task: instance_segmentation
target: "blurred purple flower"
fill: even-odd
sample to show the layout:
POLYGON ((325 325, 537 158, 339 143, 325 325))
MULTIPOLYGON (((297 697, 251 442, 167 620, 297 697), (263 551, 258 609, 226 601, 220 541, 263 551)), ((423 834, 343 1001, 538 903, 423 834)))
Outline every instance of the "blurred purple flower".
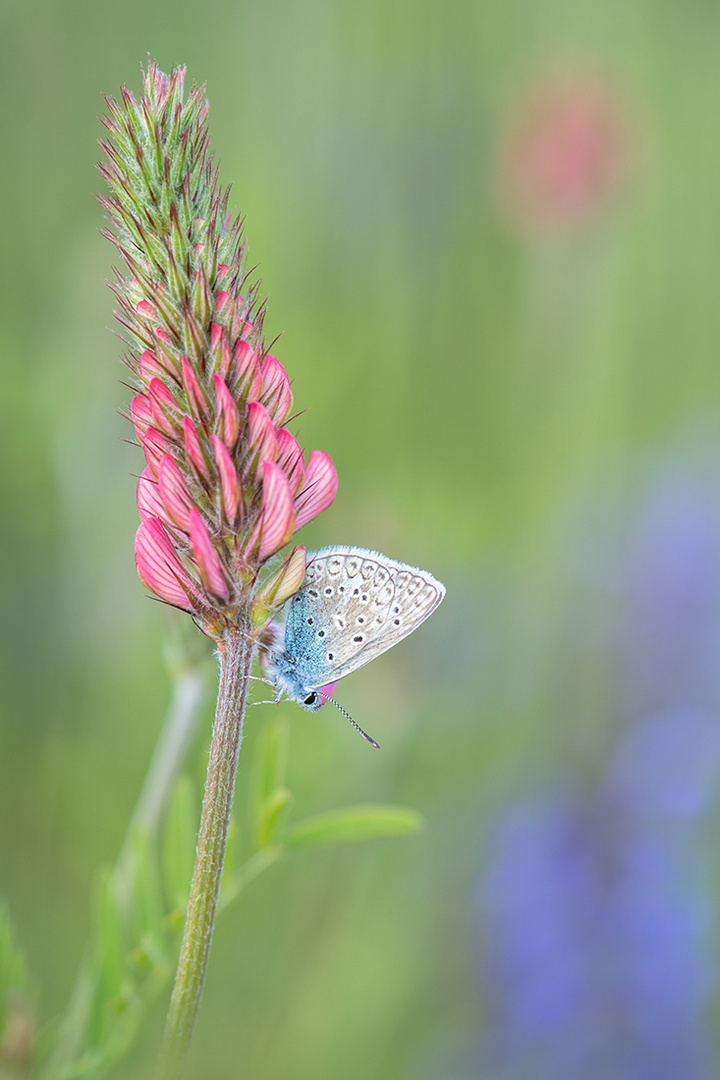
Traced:
POLYGON ((660 476, 640 509, 629 539, 629 553, 624 585, 629 607, 622 633, 629 709, 636 715, 682 705, 720 709, 720 666, 716 660, 720 652, 720 505, 717 498, 685 470, 671 470, 660 476))
POLYGON ((716 988, 709 942, 714 907, 704 881, 710 854, 701 826, 720 790, 720 684, 717 659, 720 641, 720 510, 716 500, 682 474, 664 474, 640 509, 627 544, 627 564, 619 569, 626 604, 616 629, 623 646, 624 675, 620 700, 628 722, 626 733, 603 775, 590 792, 549 795, 512 811, 501 825, 476 899, 481 941, 481 985, 488 987, 489 1035, 479 1054, 481 1076, 532 1080, 711 1080, 719 1071, 706 1015, 716 988))
MULTIPOLYGON (((706 939, 710 913, 688 874, 689 815, 667 815, 660 792, 644 803, 650 788, 645 777, 641 787, 605 788, 592 799, 554 797, 513 811, 496 835, 496 847, 478 897, 482 944, 481 983, 489 987, 489 1039, 481 1053, 484 1075, 546 1080, 709 1080, 713 1075, 709 1035, 702 1022, 713 980, 706 939)), ((669 750, 686 782, 702 758, 688 733, 687 718, 679 716, 684 738, 675 747, 667 739, 667 719, 649 723, 642 738, 657 760, 669 750)), ((706 725, 692 728, 695 737, 705 746, 706 725)), ((662 786, 667 761, 655 774, 662 786)), ((720 753, 715 752, 715 771, 720 765, 720 753)))

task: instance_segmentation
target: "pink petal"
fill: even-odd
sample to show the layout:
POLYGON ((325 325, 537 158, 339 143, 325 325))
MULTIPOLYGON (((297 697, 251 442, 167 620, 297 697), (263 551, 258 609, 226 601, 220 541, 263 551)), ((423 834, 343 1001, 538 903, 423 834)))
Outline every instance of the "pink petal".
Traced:
POLYGON ((152 417, 149 400, 144 394, 138 394, 133 397, 131 404, 131 419, 135 429, 138 439, 142 443, 147 429, 152 421, 152 417))
POLYGON ((247 432, 248 450, 248 457, 252 468, 258 468, 263 461, 274 461, 277 455, 278 446, 276 433, 270 417, 264 406, 257 402, 251 402, 248 406, 248 428, 247 432))
POLYGON ((182 357, 182 376, 185 389, 191 408, 191 410, 198 419, 205 417, 209 411, 209 403, 204 390, 200 384, 194 369, 188 361, 186 357, 182 357))
POLYGON ((216 323, 211 323, 211 348, 212 368, 217 371, 224 380, 227 379, 231 365, 231 354, 227 337, 224 332, 222 327, 216 323))
POLYGON ((197 601, 197 607, 202 606, 202 599, 179 558, 161 521, 156 517, 150 517, 141 523, 135 537, 135 552, 137 571, 144 584, 161 599, 172 605, 191 612, 197 609, 192 600, 197 601))
POLYGON ((295 517, 292 494, 288 480, 281 468, 275 462, 263 461, 263 480, 260 524, 260 537, 259 560, 264 561, 286 544, 295 529, 295 517))
POLYGON ((338 485, 337 473, 330 457, 324 451, 312 450, 305 473, 303 486, 296 497, 295 502, 297 511, 296 528, 300 528, 328 507, 335 497, 338 485))
POLYGON ((235 391, 237 397, 248 402, 258 401, 262 390, 262 378, 256 352, 246 340, 241 339, 236 343, 233 353, 233 359, 237 381, 235 391))
POLYGON ((162 517, 165 513, 165 509, 161 500, 157 481, 153 479, 150 469, 146 467, 138 479, 137 492, 137 505, 141 520, 151 517, 162 517))
POLYGON ((149 383, 154 376, 158 376, 162 377, 167 374, 164 368, 152 350, 146 349, 141 355, 138 366, 140 376, 144 382, 149 383))
POLYGON ((217 435, 212 435, 211 439, 221 487, 223 502, 228 522, 231 526, 236 526, 243 510, 242 491, 237 472, 230 454, 224 442, 217 435))
POLYGON ((236 404, 226 384, 218 373, 213 378, 216 390, 216 407, 217 417, 220 422, 222 438, 228 448, 232 449, 237 441, 240 429, 240 415, 236 404))
POLYGON ((302 449, 297 441, 287 429, 282 428, 277 432, 278 452, 276 461, 283 470, 288 478, 293 494, 297 494, 303 482, 304 472, 304 461, 302 449))
POLYGON ((135 306, 138 313, 147 317, 153 317, 155 313, 153 306, 146 300, 142 300, 135 306))
POLYGON ((263 359, 261 367, 263 387, 261 399, 276 424, 282 424, 292 411, 293 397, 287 375, 284 368, 275 357, 267 353, 263 359))
POLYGON ((178 367, 179 355, 173 351, 170 339, 166 333, 161 337, 158 329, 155 335, 157 342, 156 354, 160 365, 164 369, 162 377, 170 375, 175 378, 179 376, 178 367))
POLYGON ((204 585, 214 596, 223 601, 228 599, 229 593, 223 572, 221 563, 201 515, 194 506, 190 512, 190 536, 194 557, 204 585))
POLYGON ((158 485, 165 511, 163 515, 185 532, 189 532, 189 515, 194 505, 183 474, 173 458, 167 455, 161 459, 158 474, 158 485))
POLYGON ((231 299, 230 294, 225 291, 220 291, 216 294, 215 305, 218 313, 222 313, 231 299))
POLYGON ((149 397, 154 425, 166 434, 172 436, 177 436, 179 425, 179 407, 173 395, 163 381, 158 378, 152 378, 149 385, 149 397))
POLYGON ((184 439, 187 458, 199 477, 207 482, 210 482, 210 473, 197 428, 191 419, 186 416, 183 420, 184 439))
POLYGON ((143 440, 143 447, 147 463, 153 476, 157 477, 161 458, 167 454, 171 455, 175 449, 173 442, 165 435, 153 427, 148 427, 143 440))

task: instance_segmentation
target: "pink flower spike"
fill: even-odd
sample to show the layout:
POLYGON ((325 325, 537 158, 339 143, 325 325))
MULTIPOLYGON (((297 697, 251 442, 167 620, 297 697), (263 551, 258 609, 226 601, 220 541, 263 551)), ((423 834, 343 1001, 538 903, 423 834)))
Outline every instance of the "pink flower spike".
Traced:
POLYGON ((156 517, 148 517, 137 530, 135 541, 135 555, 138 574, 146 587, 167 603, 192 613, 203 606, 202 598, 183 565, 160 519, 156 517))
POLYGON ((215 374, 213 378, 216 390, 216 411, 221 431, 222 438, 226 446, 230 449, 234 448, 238 438, 240 429, 240 415, 236 403, 223 379, 219 374, 215 374))
POLYGON ((173 458, 167 455, 161 459, 158 472, 158 487, 164 510, 163 516, 184 531, 189 532, 189 517, 194 505, 183 474, 173 458))
POLYGON ((237 472, 229 452, 224 442, 217 435, 212 435, 211 439, 221 487, 223 503, 228 523, 233 527, 237 525, 244 509, 242 495, 242 491, 237 472))
POLYGON ((263 461, 263 483, 260 522, 260 537, 259 560, 264 561, 286 544, 295 529, 295 515, 292 494, 287 477, 277 464, 271 461, 263 461))
POLYGON ((304 459, 302 450, 298 442, 286 428, 282 428, 277 432, 278 448, 277 462, 286 474, 294 495, 298 492, 303 483, 304 471, 304 459))
POLYGON ((206 482, 210 482, 210 472, 207 460, 203 450, 198 431, 194 423, 189 417, 185 416, 183 420, 184 438, 187 456, 198 477, 206 482))
POLYGON ((202 582, 208 590, 218 599, 222 601, 227 601, 229 594, 228 588, 223 572, 222 565, 201 515, 197 508, 193 507, 190 512, 189 529, 194 558, 199 570, 202 582))
POLYGON ((305 473, 303 486, 295 499, 297 514, 296 525, 298 529, 314 518, 331 504, 337 492, 338 482, 336 470, 329 455, 323 451, 313 450, 310 455, 305 473))
POLYGON ((198 380, 197 376, 193 368, 188 361, 186 357, 182 357, 182 376, 185 389, 191 408, 197 419, 201 419, 208 415, 209 408, 209 403, 206 395, 198 380))
POLYGON ((262 361, 261 369, 263 386, 262 401, 266 406, 274 422, 279 425, 283 423, 292 410, 293 398, 288 378, 284 368, 275 357, 270 354, 266 354, 262 361))
POLYGON ((154 378, 150 381, 149 390, 149 396, 154 426, 166 434, 177 438, 180 423, 179 408, 176 400, 162 379, 154 378))
POLYGON ((143 441, 143 447, 147 463, 153 476, 157 478, 161 458, 168 454, 172 455, 174 449, 174 445, 168 437, 152 426, 147 429, 143 441))
POLYGON ((152 421, 152 417, 149 400, 145 395, 138 394, 133 397, 131 404, 131 419, 135 429, 138 439, 142 443, 148 428, 152 421))
POLYGON ((164 517, 165 509, 161 500, 157 481, 153 479, 150 470, 146 467, 138 479, 137 492, 137 504, 140 517, 142 521, 149 517, 164 517))
POLYGON ((278 446, 276 433, 270 417, 265 407, 257 402, 251 402, 248 406, 248 442, 249 446, 248 457, 255 468, 265 461, 275 461, 278 446))

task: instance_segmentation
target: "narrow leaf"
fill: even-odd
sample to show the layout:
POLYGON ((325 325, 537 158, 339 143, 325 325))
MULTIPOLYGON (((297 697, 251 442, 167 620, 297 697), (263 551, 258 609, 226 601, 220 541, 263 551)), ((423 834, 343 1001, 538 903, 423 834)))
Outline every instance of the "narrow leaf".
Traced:
POLYGON ((126 987, 128 968, 128 953, 124 921, 120 908, 112 875, 107 871, 100 879, 97 902, 97 934, 95 964, 96 968, 96 991, 93 1003, 93 1014, 88 1028, 87 1043, 91 1046, 102 1046, 107 1037, 110 1018, 115 1010, 115 1004, 121 996, 126 987))
POLYGON ((261 808, 256 825, 255 839, 257 847, 261 849, 279 844, 282 835, 285 817, 285 813, 288 808, 292 798, 290 791, 286 788, 279 788, 265 802, 261 808))
POLYGON ((277 717, 266 724, 260 733, 256 745, 252 768, 250 787, 250 814, 252 834, 257 837, 261 817, 265 814, 264 808, 278 790, 284 789, 288 750, 289 732, 287 720, 277 717))
POLYGON ((130 839, 134 863, 137 869, 130 898, 130 919, 132 927, 131 945, 133 949, 141 945, 150 952, 161 951, 165 936, 165 910, 157 848, 153 838, 147 831, 137 828, 130 839))
POLYGON ((410 808, 376 805, 359 805, 330 812, 305 819, 288 830, 284 843, 289 850, 323 845, 364 841, 378 838, 403 836, 418 831, 423 823, 420 815, 410 808))
POLYGON ((186 776, 181 776, 176 783, 168 811, 161 843, 161 862, 168 907, 184 911, 187 905, 196 849, 199 819, 196 794, 192 781, 186 776))

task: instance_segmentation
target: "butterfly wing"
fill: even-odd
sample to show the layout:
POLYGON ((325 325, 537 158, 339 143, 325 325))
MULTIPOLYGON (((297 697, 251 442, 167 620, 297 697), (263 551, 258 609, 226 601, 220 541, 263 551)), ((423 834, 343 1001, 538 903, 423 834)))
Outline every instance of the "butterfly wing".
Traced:
POLYGON ((315 689, 348 675, 390 648, 417 628, 440 603, 445 593, 444 586, 428 573, 363 548, 336 547, 324 549, 310 556, 303 587, 290 604, 285 633, 285 648, 296 660, 298 677, 308 689, 315 689))

